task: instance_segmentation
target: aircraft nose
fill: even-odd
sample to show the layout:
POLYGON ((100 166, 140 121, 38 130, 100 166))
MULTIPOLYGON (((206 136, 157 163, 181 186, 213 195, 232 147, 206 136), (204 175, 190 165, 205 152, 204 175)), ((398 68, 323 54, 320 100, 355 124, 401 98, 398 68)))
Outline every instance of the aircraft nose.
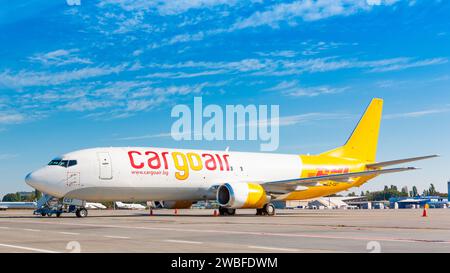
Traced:
POLYGON ((27 184, 33 188, 43 192, 46 192, 51 184, 52 184, 51 177, 45 169, 40 169, 29 173, 25 178, 25 180, 26 184, 27 184))
POLYGON ((60 169, 56 168, 43 167, 43 168, 34 171, 26 175, 25 180, 26 184, 39 191, 52 195, 56 197, 62 197, 66 192, 65 184, 64 182, 67 174, 63 168, 60 169))
POLYGON ((32 186, 32 179, 31 177, 32 173, 30 173, 26 175, 25 180, 26 184, 29 184, 27 185, 32 186))
POLYGON ((39 182, 37 181, 35 176, 33 172, 30 172, 30 173, 26 175, 25 180, 26 184, 28 184, 30 186, 34 188, 39 187, 39 182))

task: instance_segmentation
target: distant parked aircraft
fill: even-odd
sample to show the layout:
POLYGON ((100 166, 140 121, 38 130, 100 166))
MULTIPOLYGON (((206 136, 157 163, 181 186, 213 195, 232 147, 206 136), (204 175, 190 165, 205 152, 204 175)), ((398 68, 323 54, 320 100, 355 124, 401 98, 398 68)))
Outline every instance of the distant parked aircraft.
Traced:
POLYGON ((36 208, 37 205, 36 202, 0 202, 0 209, 32 209, 36 208))
POLYGON ((100 203, 97 203, 87 202, 85 206, 86 209, 106 209, 107 207, 100 203))
POLYGON ((135 209, 137 210, 142 209, 146 209, 146 207, 140 204, 131 204, 119 202, 115 202, 117 208, 120 209, 135 209))

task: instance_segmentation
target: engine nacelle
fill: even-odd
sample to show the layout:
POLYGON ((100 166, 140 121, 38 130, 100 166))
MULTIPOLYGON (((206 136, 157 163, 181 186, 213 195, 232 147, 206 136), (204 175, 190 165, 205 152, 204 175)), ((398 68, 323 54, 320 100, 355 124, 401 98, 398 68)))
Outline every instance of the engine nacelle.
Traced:
POLYGON ((184 201, 152 201, 151 203, 151 207, 155 208, 178 209, 188 209, 192 206, 193 202, 194 201, 186 201, 182 200, 184 201))
POLYGON ((264 189, 261 185, 254 183, 226 183, 218 187, 217 194, 217 200, 219 204, 224 207, 231 208, 261 208, 270 201, 270 196, 267 195, 264 189))

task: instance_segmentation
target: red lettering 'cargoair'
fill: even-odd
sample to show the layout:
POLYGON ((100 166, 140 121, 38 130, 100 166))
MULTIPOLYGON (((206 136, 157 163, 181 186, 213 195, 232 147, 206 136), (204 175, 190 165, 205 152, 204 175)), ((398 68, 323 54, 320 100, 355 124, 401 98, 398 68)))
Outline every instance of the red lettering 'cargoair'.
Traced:
MULTIPOLYGON (((175 151, 170 153, 170 157, 172 158, 173 164, 176 170, 175 177, 179 180, 184 180, 188 178, 190 171, 201 171, 205 168, 210 171, 220 170, 221 171, 230 171, 229 158, 229 154, 211 154, 207 153, 199 154, 192 152, 186 153, 175 151)), ((143 152, 135 151, 128 151, 129 158, 131 167, 135 169, 142 169, 147 167, 153 170, 163 168, 167 170, 168 166, 167 156, 169 155, 169 152, 163 152, 147 151, 143 152)))

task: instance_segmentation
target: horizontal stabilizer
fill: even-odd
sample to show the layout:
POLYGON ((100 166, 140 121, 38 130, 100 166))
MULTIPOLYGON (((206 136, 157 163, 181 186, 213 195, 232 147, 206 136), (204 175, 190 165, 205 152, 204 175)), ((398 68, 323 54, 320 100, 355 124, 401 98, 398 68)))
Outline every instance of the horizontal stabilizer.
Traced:
POLYGON ((424 160, 426 159, 438 157, 438 155, 430 155, 428 156, 416 157, 390 161, 382 162, 371 164, 367 164, 366 167, 370 169, 373 169, 385 167, 395 165, 411 162, 415 161, 424 160))

